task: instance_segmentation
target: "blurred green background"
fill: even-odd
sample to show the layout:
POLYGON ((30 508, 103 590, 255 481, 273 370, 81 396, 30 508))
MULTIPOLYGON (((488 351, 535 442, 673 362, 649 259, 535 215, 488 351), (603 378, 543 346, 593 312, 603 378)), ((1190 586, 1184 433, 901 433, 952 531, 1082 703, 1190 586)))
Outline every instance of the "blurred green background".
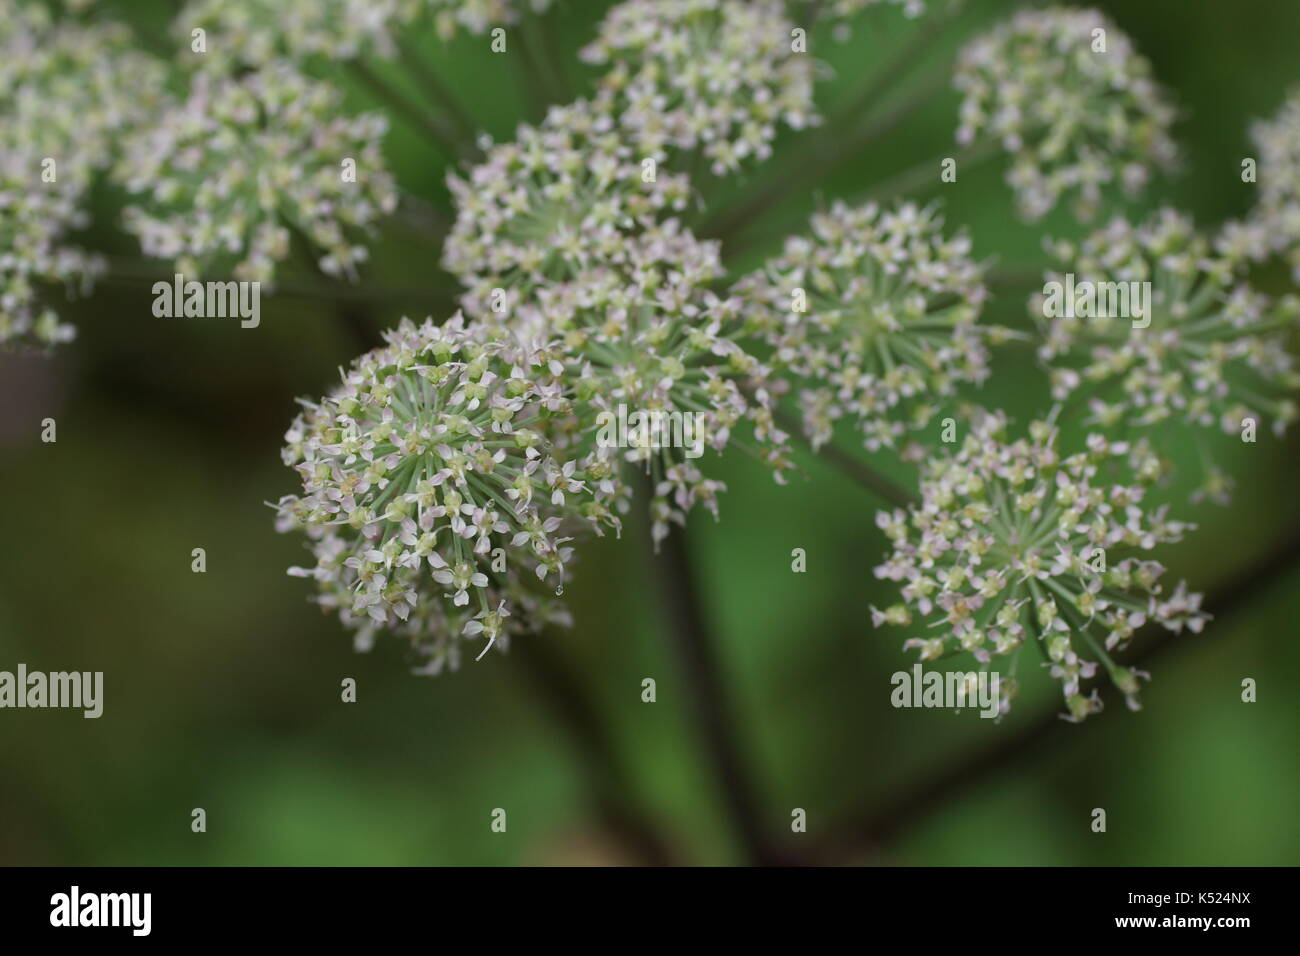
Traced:
MULTIPOLYGON (((348 361, 402 314, 446 313, 454 283, 437 269, 437 249, 397 230, 374 247, 366 284, 400 291, 369 304, 319 279, 325 294, 264 301, 261 329, 242 331, 234 321, 154 319, 148 282, 105 282, 90 300, 65 309, 81 336, 53 358, 0 357, 0 669, 103 670, 106 711, 98 721, 71 711, 0 710, 0 862, 8 864, 420 864, 743 863, 754 858, 720 789, 675 646, 644 523, 585 547, 567 592, 577 624, 537 654, 492 655, 440 679, 414 678, 396 641, 356 655, 342 627, 307 602, 309 585, 284 573, 304 555, 299 537, 275 534, 266 503, 295 488, 278 452, 297 397, 320 395, 348 361), (58 444, 39 442, 43 418, 57 418, 58 444), (207 549, 207 574, 190 572, 192 548, 207 549), (358 702, 341 703, 340 681, 356 678, 358 702), (207 833, 190 832, 193 807, 207 810, 207 833), (507 809, 508 832, 491 833, 490 813, 507 809), (642 678, 657 680, 657 703, 641 702, 642 678), (556 666, 573 686, 544 678, 556 666)), ((1258 587, 1200 636, 1182 638, 1155 661, 1143 712, 1130 714, 1110 691, 1105 712, 1077 728, 1055 720, 1060 692, 1046 675, 1030 674, 1010 717, 998 724, 953 712, 891 709, 889 675, 913 665, 899 631, 872 631, 866 606, 891 602, 891 589, 870 574, 885 547, 872 519, 879 504, 832 466, 801 452, 806 475, 781 488, 743 455, 708 463, 729 484, 719 523, 694 515, 687 540, 720 662, 720 685, 771 859, 900 864, 1279 864, 1299 862, 1299 567, 1258 562, 1300 531, 1295 478, 1300 435, 1283 441, 1217 442, 1214 453, 1239 482, 1233 506, 1174 509, 1202 527, 1169 555, 1170 573, 1207 592, 1245 573, 1258 587), (1089 831, 1091 808, 1107 809, 1108 833, 1089 831), (808 811, 808 834, 789 832, 794 807, 808 811), (1258 703, 1239 701, 1244 676, 1259 682, 1258 703), (808 573, 790 572, 794 547, 807 549, 808 573)), ((1300 76, 1300 10, 1293 1, 1115 0, 1101 4, 1133 38, 1181 106, 1185 169, 1155 183, 1143 208, 1170 201, 1206 224, 1244 213, 1253 196, 1237 175, 1251 119, 1271 115, 1300 76)), ((998 162, 936 189, 950 225, 969 224, 979 253, 1011 269, 1039 268, 1041 236, 1080 233, 1065 214, 1031 227, 1015 220, 998 162)), ((788 182, 787 212, 864 188, 948 147, 958 98, 947 91, 824 180, 788 182)), ((446 47, 429 38, 421 45, 485 130, 502 139, 535 107, 520 94, 516 60, 489 54, 486 41, 463 35, 446 47)), ((811 50, 827 67, 818 102, 832 107, 921 28, 888 7, 858 19, 844 43, 819 26, 811 50)), ((1026 347, 1001 350, 981 400, 1026 420, 1046 408, 1046 384, 1026 347)), ((445 161, 396 118, 387 151, 404 187, 446 211, 445 161)), ((573 94, 591 79, 572 57, 608 4, 569 1, 547 18, 573 94)), ((964 39, 1014 6, 980 0, 930 44, 904 84, 931 76, 964 39)), ((103 2, 162 50, 170 5, 103 2)), ((137 253, 113 224, 122 199, 103 189, 92 244, 123 257, 137 253)), ((986 319, 1023 325, 1027 286, 999 290, 986 319)), ((765 180, 761 166, 737 184, 700 183, 706 198, 726 202, 765 180)), ((780 241, 761 230, 737 268, 755 264, 780 241)), ((1281 292, 1287 276, 1266 269, 1262 286, 1281 292)), ((374 105, 354 86, 352 105, 374 105)))

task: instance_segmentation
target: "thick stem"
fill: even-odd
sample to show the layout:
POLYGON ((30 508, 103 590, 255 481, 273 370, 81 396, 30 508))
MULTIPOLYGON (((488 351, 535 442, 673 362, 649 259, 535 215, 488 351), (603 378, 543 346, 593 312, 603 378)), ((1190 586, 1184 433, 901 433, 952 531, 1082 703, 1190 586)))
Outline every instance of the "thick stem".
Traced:
POLYGON ((707 627, 684 529, 679 527, 669 533, 662 552, 653 559, 663 596, 668 609, 670 637, 678 656, 695 718, 733 826, 751 864, 767 865, 779 862, 766 835, 758 803, 731 718, 726 687, 717 658, 717 650, 707 627))
POLYGON ((521 670, 580 758, 596 795, 597 808, 605 824, 639 860, 654 865, 671 865, 674 861, 673 855, 655 824, 638 805, 636 793, 598 707, 557 649, 555 633, 543 633, 514 639, 511 653, 522 665, 521 670))

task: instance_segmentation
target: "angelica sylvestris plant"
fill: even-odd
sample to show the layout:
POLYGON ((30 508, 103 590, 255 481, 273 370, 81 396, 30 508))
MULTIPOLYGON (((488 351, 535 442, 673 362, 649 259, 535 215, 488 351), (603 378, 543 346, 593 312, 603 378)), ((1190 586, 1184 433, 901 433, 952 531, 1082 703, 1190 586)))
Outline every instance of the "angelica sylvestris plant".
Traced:
MULTIPOLYGON (((664 172, 646 178, 634 151, 597 105, 581 100, 570 107, 553 109, 539 129, 522 126, 515 141, 494 147, 484 163, 448 183, 458 202, 458 217, 445 247, 444 264, 469 288, 462 301, 470 315, 525 342, 547 348, 575 380, 581 401, 569 430, 591 439, 603 415, 617 414, 619 407, 699 416, 705 442, 717 452, 729 446, 738 423, 750 422, 755 443, 749 450, 771 466, 779 482, 788 465, 783 432, 773 424, 767 368, 745 347, 738 297, 721 298, 709 286, 723 275, 717 242, 700 242, 670 214, 684 209, 690 186, 683 175, 664 172)), ((653 538, 657 542, 698 503, 717 516, 716 495, 725 488, 677 450, 642 444, 623 455, 649 473, 653 538)))
POLYGON ((886 211, 873 202, 853 209, 840 202, 813 217, 808 235, 787 238, 783 254, 740 282, 737 290, 751 302, 749 317, 773 352, 774 366, 808 385, 799 396, 805 433, 817 449, 832 438, 835 421, 851 415, 867 449, 893 448, 908 430, 926 427, 934 416, 937 400, 953 395, 959 385, 979 385, 988 375, 987 339, 1007 333, 976 324, 986 294, 980 266, 971 258, 971 241, 964 233, 945 238, 937 212, 907 203, 886 211))
POLYGON ((640 155, 614 131, 609 117, 585 100, 553 109, 540 127, 521 126, 515 140, 492 148, 483 162, 473 167, 465 177, 450 175, 447 184, 457 205, 457 218, 443 248, 443 266, 469 288, 464 304, 471 312, 502 311, 503 302, 518 301, 540 285, 565 279, 588 266, 617 265, 626 259, 627 238, 666 214, 686 209, 690 189, 684 174, 665 172, 645 181, 640 155), (490 301, 499 288, 498 301, 490 301))
POLYGON ((201 57, 190 58, 193 65, 205 69, 228 70, 239 65, 261 67, 285 56, 299 61, 314 56, 343 61, 369 56, 389 58, 397 54, 399 38, 423 18, 431 19, 439 36, 450 41, 460 30, 479 37, 491 27, 517 23, 525 9, 541 13, 549 6, 549 0, 195 0, 184 7, 173 22, 173 31, 187 44, 197 28, 214 38, 201 57))
POLYGON ((1164 567, 1143 555, 1159 546, 1178 541, 1191 526, 1168 518, 1165 506, 1147 501, 1148 483, 1155 470, 1148 450, 1091 434, 1084 449, 1064 454, 1053 424, 1032 422, 1025 438, 1011 439, 1002 414, 981 415, 956 453, 928 464, 921 479, 918 505, 877 514, 877 523, 893 544, 893 552, 874 573, 901 585, 903 603, 872 612, 873 622, 917 627, 918 633, 903 645, 918 649, 923 660, 935 660, 954 652, 969 652, 987 671, 996 658, 1009 658, 1010 697, 1024 656, 1035 657, 1060 682, 1070 719, 1077 721, 1102 708, 1098 694, 1087 686, 1100 666, 1124 694, 1130 709, 1138 709, 1139 671, 1116 664, 1111 654, 1124 648, 1137 629, 1149 621, 1174 631, 1204 627, 1200 595, 1188 593, 1182 582, 1170 591, 1161 583, 1164 567))
POLYGON ((80 250, 68 235, 90 222, 85 209, 87 193, 98 170, 111 162, 119 136, 137 128, 157 108, 163 66, 131 46, 131 35, 124 27, 56 19, 45 6, 34 4, 6 4, 0 11, 0 346, 48 348, 74 339, 75 327, 60 318, 47 291, 87 294, 94 278, 106 271, 103 257, 80 250))
POLYGON ((588 480, 586 461, 557 457, 543 435, 549 417, 566 411, 567 400, 544 359, 464 327, 459 315, 442 326, 407 322, 385 335, 386 345, 356 360, 337 389, 317 403, 308 403, 287 434, 283 457, 302 477, 303 495, 283 498, 278 507, 281 530, 302 529, 310 539, 316 565, 290 573, 316 579, 323 608, 335 610, 366 647, 380 627, 408 637, 427 658, 430 673, 458 665, 462 641, 480 637, 503 648, 512 632, 564 617, 563 609, 534 585, 548 585, 562 594, 571 531, 619 524, 605 503, 601 482, 588 480))
POLYGON ((165 115, 159 125, 131 139, 119 171, 128 190, 140 200, 126 210, 125 227, 139 237, 144 253, 173 261, 181 273, 231 273, 242 279, 269 282, 290 250, 291 230, 298 230, 318 256, 318 267, 327 275, 353 277, 368 253, 362 240, 370 226, 397 207, 396 188, 383 166, 380 146, 387 123, 377 112, 350 117, 340 113, 341 97, 334 88, 304 76, 286 62, 278 62, 236 78, 195 76, 188 99, 165 115), (347 178, 347 162, 363 172, 347 178))
POLYGON ((1147 183, 1154 169, 1171 167, 1178 152, 1169 131, 1175 111, 1152 77, 1149 64, 1110 20, 1094 10, 1055 7, 1022 11, 965 47, 954 77, 954 86, 963 94, 957 140, 965 146, 983 140, 995 141, 1014 161, 1007 175, 1021 213, 1032 220, 1043 216, 1064 196, 1072 197, 1076 215, 1090 219, 1101 200, 1102 188, 1116 183, 1131 195, 1147 183))
POLYGON ((81 178, 111 162, 119 137, 153 119, 164 96, 165 64, 134 47, 130 30, 110 22, 82 22, 70 16, 58 16, 39 3, 9 3, 0 12, 0 133, 6 150, 23 149, 58 160, 65 174, 81 178))
MULTIPOLYGON (((1062 401, 1087 400, 1089 424, 1113 430, 1182 422, 1238 434, 1250 423, 1270 426, 1279 436, 1297 415, 1293 394, 1300 381, 1293 357, 1285 348, 1288 332, 1300 326, 1300 300, 1289 294, 1276 302, 1236 276, 1241 261, 1230 254, 1217 254, 1187 216, 1165 207, 1137 226, 1118 218, 1077 244, 1067 241, 1047 243, 1062 272, 1070 271, 1086 282, 1102 276, 1115 283, 1149 283, 1148 313, 1139 320, 1087 310, 1048 309, 1043 293, 1031 297, 1030 313, 1044 320, 1039 354, 1050 370, 1053 397, 1062 401)), ((1221 500, 1227 493, 1228 477, 1210 465, 1205 492, 1221 500)), ((1062 273, 1051 273, 1050 281, 1064 283, 1062 273)))
MULTIPOLYGON (((490 313, 483 320, 525 341, 542 343, 576 388, 575 416, 564 424, 573 436, 599 436, 600 423, 631 409, 691 416, 700 445, 718 452, 737 445, 768 465, 779 483, 790 466, 785 433, 774 424, 770 370, 752 353, 741 314, 743 300, 736 296, 721 297, 708 289, 707 281, 721 273, 716 243, 701 243, 671 221, 627 241, 622 264, 584 270, 574 280, 540 289, 535 302, 520 303, 516 313, 501 319, 490 313)), ((619 457, 648 475, 651 490, 652 536, 657 546, 673 523, 684 524, 687 513, 698 504, 718 517, 717 496, 726 485, 707 476, 696 456, 684 448, 655 444, 648 430, 625 451, 601 445, 598 450, 618 473, 619 457)))
POLYGON ((419 0, 196 0, 184 6, 171 25, 180 43, 191 44, 195 29, 213 37, 210 45, 205 37, 203 55, 190 57, 190 63, 197 68, 224 71, 240 66, 261 67, 285 56, 300 60, 315 55, 343 61, 372 53, 390 57, 395 52, 394 33, 410 20, 419 8, 419 0))
MULTIPOLYGON (((1060 683, 1071 720, 1095 712, 1104 674, 1136 708, 1141 673, 1120 661, 1141 629, 1201 630, 1199 596, 1166 580, 1159 558, 1193 526, 1166 516, 1169 441, 1217 430, 1235 434, 1249 418, 1278 436, 1295 415, 1294 294, 1264 287, 1252 267, 1297 249, 1295 97, 1252 133, 1260 154, 1260 191, 1250 215, 1197 232, 1181 211, 1110 210, 1177 165, 1174 100, 1120 26, 1093 9, 1059 5, 995 14, 943 0, 624 0, 579 26, 561 60, 553 20, 572 25, 583 11, 538 0, 195 0, 179 8, 160 57, 132 49, 132 35, 106 15, 23 1, 0 9, 0 345, 66 343, 72 332, 49 303, 59 287, 80 292, 105 268, 111 281, 170 279, 170 272, 271 283, 330 307, 344 277, 350 302, 402 315, 369 267, 370 250, 421 241, 412 261, 440 264, 459 290, 414 275, 420 307, 344 370, 341 383, 292 422, 283 457, 302 485, 276 505, 280 529, 303 532, 312 558, 296 569, 366 648, 383 632, 408 639, 431 674, 569 618, 559 599, 585 541, 649 507, 650 542, 674 547, 693 510, 719 515, 720 455, 786 482, 791 432, 890 502, 878 523, 892 549, 877 572, 902 593, 873 619, 911 628, 906 644, 931 661, 966 655, 1023 683, 1038 664, 1060 683), (1048 287, 1030 299, 1035 320, 1013 329, 995 323, 1030 290, 924 189, 963 190, 972 163, 1001 156, 1008 165, 1006 202, 1030 222, 1061 206, 1108 224, 1047 242, 1048 282, 1150 283, 1150 306, 1142 316, 1048 310, 1048 287), (841 196, 813 179, 908 144, 898 126, 942 88, 957 155, 885 178, 866 195, 841 196), (823 40, 887 21, 915 32, 894 61, 847 65, 854 94, 828 108, 817 82, 832 75, 823 40), (472 48, 514 71, 529 113, 503 122, 443 75, 446 57, 472 48), (103 261, 76 240, 106 170, 145 262, 103 261), (389 123, 417 135, 446 166, 446 190, 399 185, 385 155, 389 123), (999 361, 1043 385, 1036 414, 963 413, 991 390, 999 361), (660 442, 652 431, 608 441, 604 426, 625 413, 692 417, 699 446, 660 442), (815 197, 820 211, 784 241, 772 222, 788 193, 815 197), (767 220, 768 249, 747 246, 749 224, 767 220), (876 470, 911 476, 898 488, 876 470)), ((1222 499, 1232 476, 1213 468, 1203 492, 1222 499)), ((772 508, 800 508, 799 492, 773 490, 772 508)))
POLYGON ((61 285, 71 291, 88 292, 94 278, 106 270, 102 259, 68 244, 67 233, 83 224, 87 218, 79 208, 85 187, 74 180, 72 170, 61 187, 47 189, 36 186, 40 176, 40 161, 27 150, 13 150, 0 154, 0 341, 0 347, 17 344, 47 348, 74 339, 76 330, 40 297, 36 284, 61 285))
POLYGON ((816 123, 811 60, 791 49, 792 26, 778 0, 629 0, 614 7, 599 27, 597 39, 581 51, 584 61, 609 67, 600 82, 599 108, 610 116, 640 155, 663 160, 673 151, 701 150, 713 173, 720 176, 739 168, 750 156, 760 161, 769 157, 778 124, 798 130, 816 123))

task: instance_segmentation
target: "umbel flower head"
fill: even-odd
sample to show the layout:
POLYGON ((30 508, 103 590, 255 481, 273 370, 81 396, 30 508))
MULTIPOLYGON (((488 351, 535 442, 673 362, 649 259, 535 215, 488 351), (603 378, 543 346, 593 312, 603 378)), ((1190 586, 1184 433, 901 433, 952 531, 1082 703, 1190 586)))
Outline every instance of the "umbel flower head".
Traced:
POLYGON ((62 285, 70 292, 88 293, 92 279, 106 269, 102 259, 66 245, 66 232, 84 226, 85 218, 79 207, 84 189, 73 177, 71 169, 63 182, 42 182, 42 156, 28 149, 0 149, 0 348, 18 346, 47 348, 73 339, 76 328, 60 319, 56 312, 45 304, 38 288, 39 284, 62 285))
POLYGON ((193 0, 179 12, 172 24, 173 33, 188 45, 195 29, 205 30, 205 52, 182 56, 182 61, 201 69, 229 70, 237 66, 264 67, 283 57, 298 63, 316 55, 333 61, 348 60, 371 54, 390 57, 395 49, 393 33, 415 18, 425 0, 193 0))
POLYGON ((1007 177, 1023 216, 1035 220, 1050 210, 1064 194, 1073 195, 1076 216, 1090 218, 1100 202, 1102 188, 1116 183, 1130 195, 1146 184, 1153 168, 1172 166, 1177 150, 1168 130, 1176 114, 1151 76, 1151 67, 1113 22, 1096 10, 1055 7, 1040 10, 1023 10, 968 45, 960 55, 953 86, 963 94, 957 138, 960 144, 994 140, 1013 158, 1007 177))
POLYGON ((806 385, 800 396, 805 431, 815 448, 830 440, 836 420, 846 415, 853 417, 868 449, 893 448, 909 424, 919 429, 930 421, 938 400, 951 396, 959 384, 979 384, 988 376, 986 338, 1007 333, 975 324, 986 294, 980 266, 970 258, 971 240, 963 232, 947 238, 936 210, 907 203, 886 211, 874 203, 852 208, 840 202, 813 217, 809 234, 787 238, 783 253, 740 281, 736 289, 746 301, 746 317, 773 349, 773 369, 799 377, 806 385))
POLYGON ((1283 106, 1272 119, 1254 124, 1251 136, 1258 150, 1258 196, 1250 221, 1261 230, 1272 249, 1285 255, 1291 264, 1296 282, 1300 284, 1300 87, 1291 92, 1283 106))
POLYGON ((69 16, 57 17, 44 5, 33 3, 7 3, 0 7, 0 153, 21 149, 56 160, 58 180, 86 180, 93 171, 111 163, 118 137, 154 118, 163 99, 164 64, 133 48, 133 33, 124 25, 107 22, 81 23, 69 16))
POLYGON ((732 171, 748 158, 767 159, 779 124, 800 130, 815 122, 812 64, 807 55, 792 51, 791 25, 779 0, 625 0, 611 10, 599 28, 598 37, 580 53, 588 63, 611 65, 602 79, 598 103, 616 122, 641 156, 667 159, 670 151, 701 148, 716 176, 732 171))
POLYGON ((161 64, 130 49, 131 32, 116 24, 81 24, 71 19, 56 20, 46 7, 35 4, 6 4, 0 8, 0 347, 17 345, 47 348, 72 339, 76 330, 46 304, 40 285, 62 286, 69 292, 88 293, 92 278, 105 270, 103 261, 68 245, 66 234, 85 225, 87 218, 80 208, 95 171, 112 160, 116 138, 145 119, 157 105, 161 81, 161 64))
POLYGON ((311 245, 325 274, 351 277, 368 253, 357 237, 397 206, 395 183, 384 167, 381 146, 387 123, 381 114, 342 115, 340 92, 327 84, 305 77, 283 61, 236 78, 196 74, 187 100, 169 111, 147 132, 133 138, 118 171, 128 190, 140 198, 125 211, 126 228, 139 236, 145 254, 175 261, 177 270, 193 275, 230 272, 238 279, 272 282, 277 263, 289 255, 291 226, 311 245))
MULTIPOLYGON (((1076 301, 1072 318, 1053 307, 1044 293, 1031 297, 1030 310, 1044 326, 1039 355, 1050 367, 1053 395, 1058 401, 1090 391, 1091 422, 1107 428, 1126 421, 1144 427, 1176 419, 1211 428, 1217 421, 1226 433, 1240 433, 1245 419, 1268 420, 1279 435, 1296 416, 1296 404, 1286 393, 1300 385, 1294 361, 1283 345, 1286 331, 1300 323, 1300 303, 1293 295, 1276 302, 1233 278, 1240 259, 1214 253, 1188 217, 1165 207, 1137 227, 1118 217, 1079 243, 1048 242, 1048 251, 1075 280, 1076 300, 1087 292, 1082 283, 1116 283, 1131 292, 1130 283, 1150 282, 1149 315, 1140 319, 1115 315, 1109 293, 1098 294, 1086 310, 1076 301)), ((1052 272, 1048 278, 1068 293, 1064 275, 1052 272)))
POLYGON ((708 449, 719 452, 733 443, 750 451, 771 467, 778 482, 788 466, 786 437, 772 422, 769 370, 747 350, 738 297, 722 298, 708 289, 708 281, 722 274, 717 242, 701 242, 672 219, 625 240, 624 256, 617 265, 588 267, 571 280, 540 286, 531 298, 515 302, 501 315, 491 310, 479 318, 554 361, 574 393, 573 415, 553 422, 554 441, 565 446, 594 447, 610 482, 618 482, 620 458, 650 475, 652 532, 656 544, 698 504, 718 516, 717 496, 726 486, 702 472, 700 459, 708 449), (754 445, 737 434, 741 424, 753 429, 754 445))
POLYGON ((618 133, 612 121, 583 100, 570 105, 553 107, 540 127, 521 126, 514 141, 490 148, 486 159, 465 177, 449 174, 448 181, 458 213, 444 247, 443 266, 469 288, 465 307, 476 314, 489 310, 493 289, 501 289, 518 298, 527 298, 536 285, 565 280, 594 265, 617 266, 628 258, 629 236, 654 223, 661 213, 685 208, 690 189, 685 175, 659 170, 650 182, 643 175, 642 159, 618 133))
POLYGON ((1102 708, 1099 696, 1084 685, 1102 667, 1133 709, 1137 709, 1140 672, 1111 659, 1143 624, 1156 623, 1172 631, 1201 631, 1205 621, 1199 594, 1189 594, 1181 582, 1170 594, 1159 583, 1165 568, 1140 555, 1179 538, 1193 526, 1167 519, 1164 508, 1146 504, 1144 477, 1153 471, 1148 450, 1090 435, 1083 451, 1064 457, 1058 452, 1056 428, 1040 421, 1030 426, 1028 438, 1008 440, 1005 415, 993 414, 978 418, 956 454, 931 462, 922 478, 920 504, 877 514, 877 522, 894 548, 875 574, 902 585, 903 602, 882 611, 872 608, 873 623, 914 626, 924 621, 927 631, 904 642, 928 661, 967 651, 986 669, 1008 660, 1001 686, 1012 688, 1023 652, 1039 658, 1062 687, 1069 720, 1078 721, 1102 708), (1111 468, 1138 476, 1127 484, 1109 474, 1111 468))
POLYGON ((303 529, 309 536, 316 565, 289 573, 316 579, 321 607, 337 611, 346 625, 357 629, 359 647, 368 647, 380 629, 406 636, 426 656, 430 672, 458 665, 461 642, 474 637, 502 647, 510 636, 564 617, 563 608, 542 592, 545 587, 561 594, 571 553, 569 534, 580 528, 619 527, 597 482, 588 482, 587 461, 556 457, 543 435, 547 418, 569 411, 546 359, 485 335, 484 329, 466 330, 459 315, 440 328, 429 321, 417 326, 407 320, 385 335, 386 345, 355 360, 340 386, 318 403, 309 403, 287 433, 283 459, 302 476, 303 494, 283 497, 278 506, 280 530, 303 529))

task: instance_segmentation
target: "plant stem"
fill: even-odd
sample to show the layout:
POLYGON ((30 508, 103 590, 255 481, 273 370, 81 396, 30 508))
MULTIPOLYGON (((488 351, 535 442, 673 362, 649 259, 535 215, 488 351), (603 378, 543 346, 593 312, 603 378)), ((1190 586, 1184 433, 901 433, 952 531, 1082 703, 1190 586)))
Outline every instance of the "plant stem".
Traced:
POLYGON ((521 87, 535 119, 539 119, 544 115, 549 97, 548 86, 540 66, 531 49, 524 32, 516 31, 516 45, 520 53, 519 63, 523 67, 517 73, 521 87))
POLYGON ((798 25, 803 26, 810 34, 818 19, 825 5, 825 0, 811 0, 806 5, 804 16, 804 23, 798 25))
POLYGON ((1015 289, 1038 286, 1042 284, 1044 271, 1043 267, 1025 266, 1006 266, 992 269, 987 272, 985 278, 987 284, 991 287, 997 287, 1015 289))
POLYGON ((653 821, 638 806, 632 784, 596 704, 557 649, 557 634, 544 632, 536 635, 519 637, 514 640, 510 655, 520 661, 523 672, 582 760, 596 795, 597 808, 605 823, 638 858, 653 865, 670 865, 674 857, 653 821))
MULTIPOLYGON (((807 181, 817 181, 844 163, 859 156, 867 146, 890 133, 914 114, 922 105, 930 101, 946 83, 946 77, 942 76, 918 88, 893 107, 855 132, 836 137, 824 138, 816 152, 801 161, 800 174, 807 181)), ((713 224, 706 223, 702 230, 705 235, 711 234, 726 243, 740 233, 756 218, 790 192, 787 177, 768 181, 767 188, 756 190, 746 202, 713 224)))
POLYGON ((971 166, 975 166, 998 154, 998 144, 995 140, 987 139, 961 148, 954 153, 950 150, 900 172, 850 197, 847 201, 855 204, 890 196, 906 195, 928 184, 940 184, 941 165, 945 159, 954 159, 959 176, 971 166))
POLYGON ((449 224, 443 213, 421 197, 399 186, 400 196, 399 213, 415 226, 425 232, 430 239, 437 241, 440 245, 449 228, 449 224))
POLYGON ((351 71, 371 93, 398 112, 414 127, 423 133, 449 161, 455 159, 458 153, 456 139, 437 118, 412 102, 400 91, 379 75, 367 64, 359 60, 350 60, 348 66, 351 71))
MULTIPOLYGON (((915 497, 904 488, 847 453, 832 443, 827 443, 813 453, 825 459, 848 477, 886 503, 905 509, 917 503, 915 497)), ((801 438, 807 446, 801 424, 778 409, 774 414, 775 421, 786 431, 801 438)))
POLYGON ((757 801, 730 716, 726 685, 720 671, 716 648, 706 625, 684 528, 677 527, 672 529, 664 543, 664 552, 653 559, 662 594, 669 613, 669 629, 691 700, 693 712, 731 820, 750 864, 766 865, 779 862, 766 836, 757 801))
MULTIPOLYGON (((955 155, 947 154, 933 157, 880 181, 868 188, 843 199, 848 205, 859 205, 875 199, 904 197, 925 186, 940 184, 941 162, 949 157, 956 160, 959 173, 997 154, 997 144, 988 139, 957 151, 955 155)), ((769 222, 766 233, 752 236, 746 235, 729 246, 730 254, 737 257, 743 256, 772 237, 773 233, 785 233, 797 227, 803 212, 791 213, 769 222)))
MULTIPOLYGON (((921 58, 947 28, 960 10, 961 3, 952 3, 943 11, 931 14, 909 41, 894 54, 886 64, 864 78, 863 84, 846 98, 832 113, 830 124, 836 125, 870 111, 879 97, 911 66, 921 58)), ((943 75, 947 76, 950 71, 949 64, 945 61, 943 75)))
POLYGON ((403 63, 425 89, 429 91, 438 102, 455 130, 457 138, 462 143, 462 149, 472 148, 475 134, 476 123, 467 115, 454 95, 434 72, 427 66, 421 53, 409 42, 403 38, 399 38, 397 44, 399 55, 403 63))
POLYGON ((553 102, 569 102, 571 88, 566 69, 566 60, 559 52, 547 17, 543 14, 536 14, 529 19, 539 40, 542 55, 551 68, 547 75, 552 84, 553 102))

